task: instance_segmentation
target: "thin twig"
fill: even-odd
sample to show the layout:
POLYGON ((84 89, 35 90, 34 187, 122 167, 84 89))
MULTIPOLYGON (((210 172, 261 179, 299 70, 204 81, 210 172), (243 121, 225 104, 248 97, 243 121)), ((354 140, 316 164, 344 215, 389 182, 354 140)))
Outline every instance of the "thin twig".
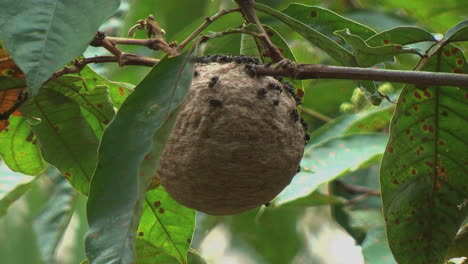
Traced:
POLYGON ((336 180, 338 181, 335 181, 338 185, 348 192, 352 194, 366 194, 370 196, 380 196, 380 192, 376 190, 363 186, 353 185, 340 180, 336 180))
POLYGON ((312 109, 304 107, 302 107, 301 111, 311 116, 326 122, 329 122, 333 120, 333 119, 312 109))
POLYGON ((258 30, 259 30, 260 34, 264 36, 261 40, 264 46, 268 51, 268 56, 271 57, 273 62, 278 62, 284 59, 284 58, 279 49, 272 43, 267 34, 265 30, 261 24, 258 18, 254 9, 255 0, 236 0, 236 1, 240 7, 245 19, 250 23, 255 24, 258 30))
POLYGON ((365 68, 349 67, 331 66, 319 64, 304 64, 290 61, 287 63, 283 63, 278 67, 265 67, 261 65, 253 66, 257 75, 272 76, 283 76, 295 79, 337 79, 364 80, 383 81, 390 82, 414 84, 421 88, 432 86, 457 86, 468 87, 468 74, 460 74, 436 72, 411 71, 397 70, 388 70, 365 68))
POLYGON ((158 63, 159 61, 158 59, 132 54, 127 53, 123 53, 119 58, 112 56, 98 56, 89 58, 85 58, 81 60, 77 60, 73 62, 74 66, 70 67, 66 67, 54 73, 48 81, 55 79, 65 74, 78 73, 88 64, 95 63, 102 63, 117 62, 121 66, 131 65, 135 65, 151 67, 158 63))
POLYGON ((205 18, 205 22, 201 25, 184 40, 180 43, 177 49, 180 54, 187 44, 195 38, 206 28, 212 23, 216 20, 225 15, 234 12, 239 12, 241 8, 234 8, 236 9, 223 10, 219 12, 211 17, 207 17, 205 18))

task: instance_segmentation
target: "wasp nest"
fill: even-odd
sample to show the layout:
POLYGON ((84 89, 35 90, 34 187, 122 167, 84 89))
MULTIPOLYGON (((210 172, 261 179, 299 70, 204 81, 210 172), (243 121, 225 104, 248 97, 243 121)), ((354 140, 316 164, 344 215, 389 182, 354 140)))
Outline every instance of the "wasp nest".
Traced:
POLYGON ((270 201, 286 187, 297 172, 305 144, 308 137, 306 124, 298 115, 296 108, 300 101, 289 83, 284 84, 272 77, 256 77, 252 65, 259 63, 254 59, 242 56, 215 56, 198 58, 192 86, 177 119, 160 160, 158 171, 161 183, 176 201, 188 207, 213 215, 225 215, 239 213, 257 207, 270 201))

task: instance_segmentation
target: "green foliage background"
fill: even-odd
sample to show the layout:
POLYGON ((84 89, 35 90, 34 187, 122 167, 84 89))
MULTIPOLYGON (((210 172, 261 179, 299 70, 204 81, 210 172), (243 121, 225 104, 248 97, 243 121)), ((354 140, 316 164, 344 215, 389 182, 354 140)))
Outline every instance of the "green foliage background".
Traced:
MULTIPOLYGON (((99 26, 110 36, 125 36, 127 29, 149 14, 154 14, 157 22, 166 30, 167 40, 180 42, 208 17, 223 8, 236 7, 233 1, 179 0, 175 1, 149 0, 122 1, 108 0, 96 4, 92 1, 57 1, 57 8, 30 0, 0 1, 0 37, 16 62, 27 75, 26 83, 1 80, 0 91, 27 85, 35 97, 22 106, 22 116, 12 116, 7 130, 0 131, 0 239, 0 255, 5 263, 79 263, 87 258, 92 263, 204 263, 204 239, 221 229, 228 243, 226 251, 237 252, 253 263, 330 263, 332 258, 321 260, 313 249, 313 235, 307 235, 308 230, 321 231, 315 221, 327 221, 338 226, 360 245, 365 263, 443 263, 447 253, 459 248, 460 254, 468 254, 468 248, 458 245, 450 248, 452 241, 468 215, 468 207, 461 206, 467 198, 467 130, 467 87, 433 87, 419 91, 413 86, 342 80, 305 80, 294 83, 305 90, 301 115, 309 122, 312 135, 301 164, 302 170, 293 181, 270 205, 235 216, 217 217, 205 215, 179 205, 160 187, 148 190, 160 153, 191 80, 191 65, 185 63, 189 53, 170 60, 165 54, 140 47, 124 47, 124 51, 163 59, 155 68, 101 64, 86 68, 78 74, 64 76, 43 85, 51 74, 77 56, 90 57, 104 53, 98 48, 85 48, 99 26), (383 206, 380 198, 353 193, 343 187, 349 184, 382 192, 383 206), (378 100, 377 88, 399 104, 384 102, 379 106, 371 106, 366 97, 378 100), (318 208, 322 212, 325 216, 309 217, 318 208), (360 86, 367 94, 357 91, 360 86)), ((432 57, 423 69, 429 71, 468 72, 465 56, 468 27, 466 21, 444 34, 467 17, 468 5, 462 0, 426 1, 376 0, 348 1, 258 1, 256 7, 261 21, 275 31, 271 38, 289 58, 305 63, 398 69, 413 69, 424 51, 445 34, 445 40, 454 42, 444 47, 439 56, 432 57)), ((249 47, 241 46, 242 35, 231 35, 209 41, 202 49, 205 54, 250 52, 249 47)), ((242 25, 242 17, 234 12, 213 23, 204 33, 219 32, 242 25)), ((136 37, 144 38, 141 31, 136 37)))

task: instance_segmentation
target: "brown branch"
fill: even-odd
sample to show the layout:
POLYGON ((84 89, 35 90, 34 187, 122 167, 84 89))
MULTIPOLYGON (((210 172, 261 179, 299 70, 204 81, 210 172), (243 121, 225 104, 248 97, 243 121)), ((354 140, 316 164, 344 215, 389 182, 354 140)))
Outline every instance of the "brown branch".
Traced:
POLYGON ((369 196, 380 196, 380 192, 376 190, 363 186, 354 185, 338 180, 334 181, 342 188, 346 191, 352 194, 365 194, 369 196))
POLYGON ((54 73, 48 81, 55 79, 65 74, 78 73, 88 64, 95 63, 103 63, 116 62, 120 65, 118 66, 135 65, 151 67, 158 63, 159 61, 158 59, 147 57, 126 53, 122 53, 120 57, 118 58, 114 56, 98 56, 74 61, 72 67, 66 67, 54 73))
POLYGON ((255 12, 254 8, 255 0, 235 0, 240 7, 243 15, 247 22, 256 25, 257 29, 259 30, 260 34, 264 36, 261 40, 264 46, 268 51, 269 58, 270 56, 273 62, 278 62, 284 59, 284 58, 279 49, 272 43, 263 27, 260 22, 255 12))
POLYGON ((234 8, 236 9, 223 10, 219 12, 211 17, 207 17, 205 18, 205 22, 201 25, 184 40, 181 42, 177 49, 180 54, 187 44, 195 38, 205 29, 212 23, 216 20, 225 15, 234 12, 239 12, 241 8, 234 8))
POLYGON ((385 81, 390 82, 414 84, 421 88, 428 86, 459 86, 468 87, 468 74, 460 74, 436 72, 413 71, 395 70, 388 70, 365 68, 349 67, 331 66, 319 64, 304 64, 287 61, 287 63, 281 63, 276 67, 266 67, 261 65, 253 66, 257 75, 274 76, 283 76, 295 79, 338 79, 361 80, 385 81))

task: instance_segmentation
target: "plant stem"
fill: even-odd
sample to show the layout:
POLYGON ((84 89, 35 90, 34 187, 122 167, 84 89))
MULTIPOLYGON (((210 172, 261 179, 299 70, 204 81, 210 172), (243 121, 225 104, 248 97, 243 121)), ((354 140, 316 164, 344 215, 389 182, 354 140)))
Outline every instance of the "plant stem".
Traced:
POLYGON ((284 59, 284 58, 279 49, 272 43, 263 27, 260 22, 255 12, 254 8, 255 0, 236 0, 241 9, 243 15, 247 22, 254 24, 257 28, 259 30, 260 34, 264 36, 261 40, 263 44, 268 51, 269 55, 273 62, 278 62, 284 59))
POLYGON ((223 10, 216 14, 211 17, 207 17, 205 18, 205 22, 201 25, 184 40, 183 40, 177 48, 177 49, 180 52, 178 53, 182 52, 183 48, 192 40, 197 37, 200 33, 212 23, 219 18, 225 15, 234 12, 238 12, 242 10, 239 8, 234 8, 236 9, 223 10))
POLYGON ((413 71, 395 70, 387 70, 366 68, 331 66, 319 64, 305 64, 288 61, 288 63, 280 63, 279 67, 265 67, 261 65, 254 66, 257 75, 276 76, 283 76, 295 79, 337 79, 364 80, 383 81, 401 83, 415 84, 420 88, 424 88, 428 86, 457 86, 468 87, 468 74, 460 74, 436 72, 413 71))

